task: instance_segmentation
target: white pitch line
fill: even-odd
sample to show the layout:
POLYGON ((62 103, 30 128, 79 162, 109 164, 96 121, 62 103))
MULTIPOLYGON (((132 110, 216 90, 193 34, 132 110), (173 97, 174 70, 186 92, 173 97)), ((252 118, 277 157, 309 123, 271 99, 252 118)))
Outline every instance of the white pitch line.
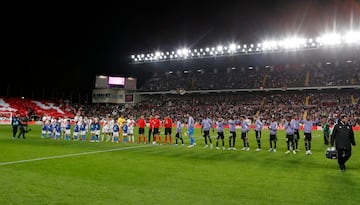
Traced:
POLYGON ((6 162, 0 162, 0 166, 15 164, 30 162, 46 160, 50 159, 54 159, 70 157, 77 156, 93 154, 107 152, 111 152, 121 150, 133 149, 145 147, 150 145, 141 145, 143 146, 138 146, 124 147, 111 149, 94 151, 78 153, 61 155, 47 157, 43 157, 31 159, 14 161, 6 162))

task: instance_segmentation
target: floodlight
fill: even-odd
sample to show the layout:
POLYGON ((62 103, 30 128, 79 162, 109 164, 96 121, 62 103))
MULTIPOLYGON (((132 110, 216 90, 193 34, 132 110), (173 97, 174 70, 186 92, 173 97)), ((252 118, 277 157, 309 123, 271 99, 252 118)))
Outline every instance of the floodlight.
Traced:
POLYGON ((233 51, 232 52, 236 50, 236 45, 234 44, 230 44, 229 47, 229 51, 233 51))
POLYGON ((343 37, 344 41, 347 43, 359 43, 360 41, 360 32, 350 32, 346 33, 343 37))
POLYGON ((182 55, 182 50, 178 49, 177 51, 177 55, 182 55))
POLYGON ((331 45, 340 44, 341 40, 341 36, 339 34, 333 33, 331 34, 326 34, 320 37, 320 42, 326 45, 331 45))
POLYGON ((182 51, 183 55, 187 55, 188 54, 188 50, 186 48, 182 49, 182 51))

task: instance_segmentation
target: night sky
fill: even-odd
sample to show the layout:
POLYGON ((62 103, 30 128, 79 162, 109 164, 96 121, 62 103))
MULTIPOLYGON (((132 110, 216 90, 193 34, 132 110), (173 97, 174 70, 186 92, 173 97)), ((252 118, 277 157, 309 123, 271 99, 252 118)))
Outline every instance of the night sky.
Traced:
POLYGON ((94 87, 95 74, 141 77, 139 71, 147 65, 130 66, 130 54, 146 53, 153 52, 158 49, 165 51, 175 50, 180 47, 197 48, 231 42, 256 43, 262 41, 266 38, 279 38, 285 35, 301 34, 305 36, 316 36, 325 31, 339 30, 350 28, 351 15, 356 28, 360 28, 360 4, 358 0, 254 0, 242 1, 221 1, 217 2, 209 1, 151 1, 144 3, 137 1, 126 2, 122 1, 95 3, 88 1, 74 3, 70 1, 27 3, 12 3, 2 6, 5 11, 2 15, 4 23, 2 27, 3 39, 2 47, 3 53, 0 96, 24 96, 36 98, 41 98, 56 95, 66 96, 70 92, 87 92, 94 87))

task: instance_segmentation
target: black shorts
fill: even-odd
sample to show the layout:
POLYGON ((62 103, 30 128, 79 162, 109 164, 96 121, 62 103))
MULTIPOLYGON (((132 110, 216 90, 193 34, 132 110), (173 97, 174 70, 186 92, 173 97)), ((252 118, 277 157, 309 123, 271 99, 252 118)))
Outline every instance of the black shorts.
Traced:
POLYGON ((222 132, 217 132, 218 136, 217 135, 217 139, 224 139, 224 133, 222 132))
POLYGON ((270 135, 270 141, 277 141, 277 139, 276 135, 270 135))
POLYGON ((170 128, 165 128, 165 135, 171 135, 172 131, 172 129, 170 128))
POLYGON ((202 136, 206 137, 209 137, 210 135, 209 129, 208 131, 204 131, 204 135, 202 136))
POLYGON ((311 141, 312 139, 312 133, 304 133, 304 140, 311 141))
POLYGON ((300 140, 299 139, 300 137, 299 130, 296 130, 295 128, 294 133, 294 139, 300 140))
POLYGON ((242 140, 243 139, 247 139, 247 132, 242 132, 241 135, 242 140))
POLYGON ((159 129, 160 128, 154 128, 153 130, 153 134, 160 134, 159 129))
POLYGON ((293 134, 289 135, 291 134, 286 134, 286 141, 293 142, 294 138, 294 135, 293 134))
POLYGON ((139 128, 138 130, 138 134, 144 134, 144 128, 139 128))
POLYGON ((256 139, 261 139, 261 131, 256 131, 255 129, 255 135, 256 139))
POLYGON ((236 138, 236 132, 234 131, 230 131, 230 135, 231 133, 230 137, 236 138))

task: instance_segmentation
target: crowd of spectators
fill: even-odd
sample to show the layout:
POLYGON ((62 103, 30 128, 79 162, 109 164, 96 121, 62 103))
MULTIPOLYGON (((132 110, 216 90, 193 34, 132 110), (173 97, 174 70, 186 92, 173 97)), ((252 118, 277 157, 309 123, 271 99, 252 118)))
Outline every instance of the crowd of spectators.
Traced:
POLYGON ((156 115, 163 117, 169 114, 174 119, 178 118, 183 119, 186 113, 191 113, 194 118, 198 121, 205 117, 212 117, 210 118, 222 117, 226 119, 233 117, 247 116, 251 118, 256 115, 260 115, 262 119, 269 121, 272 116, 281 121, 287 115, 291 115, 296 114, 300 117, 304 117, 304 115, 310 115, 314 118, 322 118, 333 119, 344 113, 348 114, 355 124, 359 124, 360 116, 360 93, 355 89, 346 91, 338 90, 325 91, 313 91, 259 92, 236 92, 218 93, 196 94, 183 94, 185 95, 174 94, 142 95, 142 101, 131 106, 125 106, 106 104, 84 105, 74 105, 79 115, 104 117, 109 116, 117 117, 121 114, 125 116, 132 116, 137 118, 141 115, 147 116, 156 115))
POLYGON ((341 63, 337 62, 331 63, 330 62, 311 64, 291 64, 267 66, 243 67, 213 68, 207 68, 194 70, 174 71, 170 71, 159 73, 154 73, 153 76, 140 87, 140 91, 168 91, 180 89, 189 90, 246 89, 273 88, 305 87, 338 86, 360 85, 360 67, 359 62, 346 61, 341 63))

